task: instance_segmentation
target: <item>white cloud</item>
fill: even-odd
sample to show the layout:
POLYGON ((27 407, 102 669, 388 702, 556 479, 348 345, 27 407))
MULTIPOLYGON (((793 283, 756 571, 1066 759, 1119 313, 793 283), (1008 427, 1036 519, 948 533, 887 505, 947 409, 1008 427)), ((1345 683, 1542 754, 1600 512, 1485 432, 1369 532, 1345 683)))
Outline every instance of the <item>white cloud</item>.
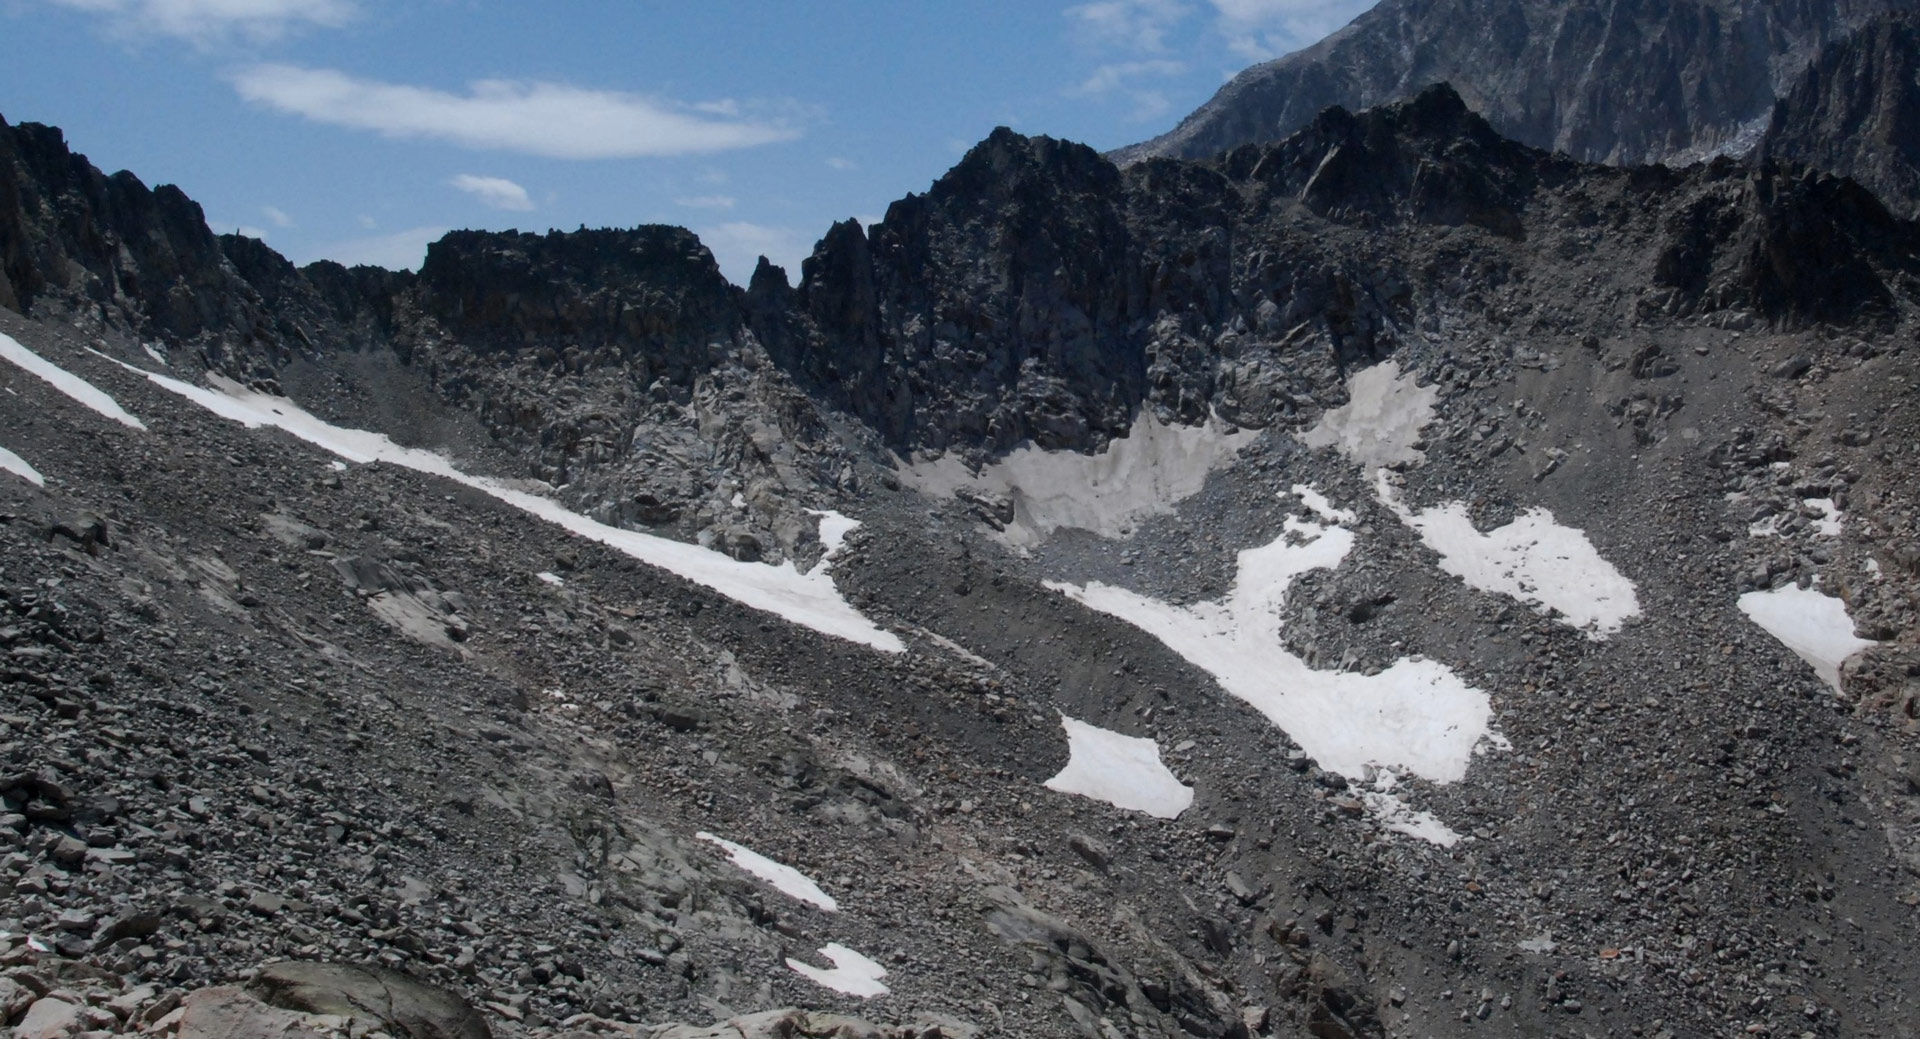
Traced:
POLYGON ((737 285, 747 285, 760 257, 764 256, 786 270, 790 279, 798 277, 801 262, 812 253, 812 244, 791 228, 735 221, 695 230, 697 234, 713 253, 723 273, 737 285))
POLYGON ((1064 13, 1081 40, 1098 47, 1117 47, 1152 53, 1165 51, 1167 33, 1191 12, 1190 6, 1180 0, 1092 0, 1067 8, 1064 13))
POLYGON ((274 226, 281 228, 290 228, 294 226, 294 220, 286 213, 277 207, 271 206, 262 207, 262 212, 274 226))
POLYGON ((826 159, 825 164, 830 168, 841 171, 849 171, 857 168, 857 164, 852 160, 838 156, 834 156, 826 159))
POLYGON ((496 80, 474 81, 466 94, 358 78, 339 71, 263 63, 239 71, 231 80, 246 101, 327 124, 377 132, 390 138, 439 140, 474 149, 505 150, 561 159, 593 159, 696 154, 756 146, 796 138, 801 131, 784 122, 710 118, 700 113, 717 108, 738 111, 727 103, 707 103, 704 109, 623 92, 584 89, 561 84, 496 80))
POLYGON ((721 194, 675 198, 676 205, 689 208, 710 209, 732 209, 736 204, 736 199, 732 196, 721 194))
POLYGON ((237 38, 256 43, 277 39, 296 26, 309 25, 332 28, 348 23, 358 12, 353 0, 53 0, 58 5, 103 16, 115 32, 132 37, 160 34, 181 38, 203 46, 237 38))
POLYGON ((363 228, 371 230, 378 226, 378 222, 371 215, 362 214, 356 218, 359 225, 363 228))
POLYGON ((428 245, 444 236, 449 228, 429 226, 408 229, 388 234, 352 239, 318 247, 312 250, 309 259, 329 259, 347 266, 364 265, 383 267, 392 270, 416 270, 423 261, 428 245))
POLYGON ((452 187, 474 196, 485 205, 497 209, 517 211, 531 211, 534 205, 524 187, 509 179, 462 173, 448 181, 452 187))
POLYGON ((1098 67, 1086 80, 1066 91, 1068 96, 1095 98, 1105 98, 1120 95, 1132 100, 1133 107, 1127 118, 1131 121, 1147 121, 1160 117, 1172 108, 1172 103, 1163 92, 1138 85, 1136 81, 1143 79, 1161 79, 1179 76, 1187 70, 1183 63, 1166 59, 1112 63, 1098 67))
POLYGON ((1375 4, 1376 0, 1209 0, 1217 14, 1216 27, 1234 52, 1252 61, 1264 61, 1314 43, 1342 27, 1375 4))
POLYGON ((1185 66, 1180 62, 1163 59, 1141 61, 1114 63, 1100 66, 1084 81, 1068 92, 1073 95, 1095 97, 1106 96, 1123 87, 1131 80, 1148 77, 1173 77, 1185 72, 1185 66))

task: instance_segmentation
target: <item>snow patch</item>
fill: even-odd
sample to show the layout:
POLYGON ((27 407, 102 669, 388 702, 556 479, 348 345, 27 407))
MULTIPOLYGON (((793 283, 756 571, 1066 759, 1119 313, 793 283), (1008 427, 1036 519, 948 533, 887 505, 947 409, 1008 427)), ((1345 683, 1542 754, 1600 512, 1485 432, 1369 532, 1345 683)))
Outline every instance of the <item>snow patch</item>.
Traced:
POLYGON ((0 469, 14 474, 37 486, 44 487, 44 477, 21 457, 4 447, 0 447, 0 469))
POLYGON ((537 579, 545 583, 557 587, 564 585, 564 580, 554 573, 544 571, 536 574, 537 579))
POLYGON ((855 951, 837 943, 831 943, 819 949, 819 954, 835 964, 832 970, 818 968, 793 958, 787 958, 785 962, 789 968, 819 985, 838 992, 863 998, 872 998, 889 994, 890 989, 880 981, 888 972, 874 961, 855 951))
POLYGON ((741 869, 766 882, 784 894, 797 900, 811 904, 827 912, 837 912, 838 902, 821 889, 813 880, 794 868, 765 857, 741 845, 703 831, 695 835, 697 839, 715 844, 727 852, 731 861, 741 869))
POLYGON ((1130 536, 1137 523, 1152 516, 1173 513, 1175 504, 1201 491, 1210 472, 1226 465, 1259 434, 1245 429, 1229 434, 1216 420, 1200 426, 1165 425, 1144 409, 1133 423, 1127 437, 1114 439, 1096 456, 1024 446, 975 474, 953 455, 900 467, 904 481, 926 494, 950 497, 963 493, 1002 496, 1010 500, 1014 516, 998 537, 1017 548, 1035 546, 1061 527, 1084 529, 1109 539, 1130 536))
POLYGON ((1353 523, 1357 521, 1357 513, 1350 509, 1336 509, 1326 496, 1313 487, 1303 484, 1294 484, 1290 489, 1292 494, 1301 500, 1304 505, 1323 520, 1330 523, 1353 523))
POLYGON ((1069 761, 1060 773, 1045 781, 1046 788, 1103 801, 1121 809, 1142 812, 1163 819, 1175 819, 1193 803, 1194 790, 1183 784, 1162 763, 1158 746, 1152 739, 1126 736, 1064 715, 1060 719, 1069 741, 1069 761))
POLYGON ((1480 590, 1507 595, 1543 611, 1556 610, 1563 622, 1599 640, 1619 631, 1626 620, 1640 614, 1635 586, 1600 555, 1581 530, 1558 524, 1549 510, 1532 507, 1506 525, 1483 534, 1473 527, 1465 502, 1453 502, 1415 513, 1403 504, 1385 469, 1375 473, 1377 497, 1406 525, 1418 532, 1426 545, 1441 554, 1440 568, 1480 590))
POLYGON ((1429 812, 1414 810, 1399 798, 1389 793, 1376 791, 1362 793, 1362 799, 1370 814, 1389 830, 1411 836, 1441 847, 1450 848, 1459 842, 1461 836, 1429 812))
POLYGON ((1811 498, 1803 500, 1804 505, 1822 514, 1813 521, 1814 532, 1817 536, 1836 538, 1841 536, 1844 526, 1844 522, 1841 511, 1833 498, 1811 498))
POLYGON ((1786 586, 1775 590, 1749 592, 1739 597, 1738 606, 1745 615, 1814 668, 1822 680, 1837 692, 1841 691, 1840 670, 1845 661, 1856 653, 1878 643, 1855 636, 1853 623, 1842 600, 1810 588, 1786 586))
POLYGON ((0 334, 0 357, 48 383, 61 393, 101 415, 135 429, 147 429, 143 422, 123 409, 112 397, 81 378, 48 361, 5 334, 0 334))
POLYGON ((1348 381, 1349 403, 1325 412, 1315 426, 1298 437, 1308 447, 1330 447, 1363 466, 1382 466, 1420 461, 1423 456, 1418 446, 1422 429, 1432 421, 1439 394, 1436 386, 1418 387, 1413 373, 1403 373, 1396 362, 1389 360, 1351 375, 1348 381))
POLYGON ((861 526, 860 522, 833 510, 806 510, 809 514, 819 518, 818 535, 824 549, 822 557, 815 569, 823 568, 826 563, 839 555, 849 534, 861 526))
POLYGON ((1280 611, 1293 578, 1311 570, 1336 568, 1354 546, 1354 534, 1342 527, 1287 517, 1282 535, 1270 544, 1239 552, 1236 582, 1224 599, 1187 606, 1168 604, 1122 588, 1095 582, 1082 586, 1050 581, 1047 585, 1093 608, 1131 623, 1214 676, 1228 693, 1246 702, 1282 729, 1324 768, 1358 782, 1374 768, 1400 769, 1443 784, 1460 780, 1480 744, 1507 745, 1492 729, 1490 698, 1435 661, 1406 657, 1377 675, 1315 670, 1283 647, 1280 611))
POLYGON ((905 652, 905 645, 896 635, 880 628, 844 600, 831 580, 825 561, 803 574, 790 562, 777 566, 739 561, 710 549, 598 523, 549 499, 505 486, 504 482, 462 473, 445 457, 430 451, 400 446, 382 434, 331 425, 308 413, 288 399, 259 393, 213 374, 208 377, 214 388, 203 388, 128 365, 129 369, 218 415, 252 428, 273 426, 355 463, 385 462, 463 484, 546 521, 706 587, 747 606, 768 612, 816 631, 891 653, 905 652))
POLYGON ((143 343, 142 348, 147 355, 156 362, 164 366, 169 364, 167 357, 160 349, 151 344, 143 343))

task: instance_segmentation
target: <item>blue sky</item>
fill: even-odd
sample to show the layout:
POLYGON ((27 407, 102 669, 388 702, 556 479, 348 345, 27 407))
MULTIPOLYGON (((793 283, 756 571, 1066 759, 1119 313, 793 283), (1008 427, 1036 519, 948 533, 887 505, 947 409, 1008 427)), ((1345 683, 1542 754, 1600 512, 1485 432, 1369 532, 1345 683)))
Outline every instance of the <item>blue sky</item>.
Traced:
POLYGON ((458 0, 0 0, 8 60, 0 63, 0 116, 62 126, 71 144, 105 170, 131 169, 149 184, 176 183, 202 204, 214 229, 257 234, 298 263, 323 258, 411 267, 444 230, 681 224, 700 233, 730 278, 743 283, 762 252, 791 274, 834 219, 876 220, 894 198, 925 188, 997 124, 1111 148, 1162 133, 1244 66, 1307 44, 1349 20, 1373 0, 1084 0, 1074 3, 743 2, 737 1, 508 4, 458 0))

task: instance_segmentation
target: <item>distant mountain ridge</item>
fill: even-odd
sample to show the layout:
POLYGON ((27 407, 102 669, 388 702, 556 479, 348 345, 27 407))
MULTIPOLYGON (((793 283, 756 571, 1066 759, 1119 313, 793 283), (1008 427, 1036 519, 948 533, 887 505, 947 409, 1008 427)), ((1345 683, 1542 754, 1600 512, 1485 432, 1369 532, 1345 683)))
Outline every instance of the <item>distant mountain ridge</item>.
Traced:
POLYGON ((1826 48, 1776 106, 1763 147, 1766 157, 1800 163, 1854 178, 1905 217, 1920 215, 1920 19, 1911 11, 1878 17, 1853 35, 1826 48))
POLYGON ((1907 0, 1518 0, 1385 0, 1343 29, 1311 47, 1247 69, 1167 134, 1110 153, 1122 166, 1152 157, 1201 158, 1245 144, 1276 141, 1304 127, 1325 107, 1367 108, 1409 97, 1434 82, 1448 82, 1504 136, 1588 161, 1622 164, 1684 161, 1749 151, 1765 131, 1774 105, 1821 49, 1883 11, 1911 9, 1907 0))

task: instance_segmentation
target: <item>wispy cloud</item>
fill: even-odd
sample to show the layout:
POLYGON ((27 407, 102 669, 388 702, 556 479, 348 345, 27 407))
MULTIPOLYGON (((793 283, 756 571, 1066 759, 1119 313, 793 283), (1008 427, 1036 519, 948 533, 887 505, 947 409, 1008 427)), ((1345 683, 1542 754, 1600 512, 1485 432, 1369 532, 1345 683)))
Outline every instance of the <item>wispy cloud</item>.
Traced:
POLYGON ((435 226, 412 228, 387 234, 346 240, 312 249, 310 259, 329 259, 347 266, 364 265, 383 267, 390 270, 415 270, 422 263, 428 246, 445 235, 449 228, 435 226))
POLYGON ((1140 61, 1110 63, 1099 67, 1085 80, 1066 91, 1068 96, 1095 98, 1123 97, 1131 101, 1133 107, 1127 118, 1133 121, 1146 121, 1160 117, 1170 110, 1172 104, 1162 91, 1142 85, 1141 80, 1167 79, 1179 76, 1187 71, 1183 63, 1167 59, 1149 59, 1140 61))
POLYGON ((1099 97, 1108 95, 1128 85, 1130 81, 1148 77, 1170 77, 1179 75, 1185 71, 1185 65, 1176 61, 1161 59, 1113 63, 1098 67, 1087 79, 1068 92, 1073 95, 1099 97))
POLYGON ((796 138, 801 132, 789 123, 734 118, 737 106, 713 101, 697 106, 621 92, 585 89, 556 83, 483 80, 472 83, 465 94, 354 77, 340 71, 261 63, 233 74, 232 83, 246 101, 330 125, 373 131, 395 139, 433 139, 475 149, 509 151, 563 159, 597 159, 687 155, 751 147, 796 138))
POLYGON ((290 228, 295 225, 292 217, 277 207, 271 205, 262 207, 262 212, 275 227, 283 228, 290 228))
POLYGON ((675 198, 675 204, 683 207, 701 209, 731 209, 735 206, 737 201, 735 197, 722 194, 705 195, 675 198))
POLYGON ((857 164, 848 158, 837 156, 826 158, 825 163, 829 168, 840 171, 849 171, 857 168, 857 164))
POLYGON ((451 179, 448 184, 459 190, 472 195, 485 205, 496 209, 516 211, 530 211, 535 207, 525 188, 510 179, 462 173, 451 179))
POLYGON ((1252 61, 1264 61, 1311 44, 1337 30, 1374 5, 1377 0, 1209 0, 1217 15, 1216 26, 1233 52, 1252 61))
POLYGON ((204 47, 238 38, 253 43, 269 42, 300 26, 338 27, 354 19, 358 6, 351 0, 53 0, 58 5, 102 16, 111 31, 130 38, 163 35, 184 39, 204 47))
POLYGON ((1119 47, 1146 53, 1157 53, 1166 50, 1166 37, 1173 27, 1191 13, 1192 8, 1181 0, 1092 0, 1066 8, 1064 13, 1082 42, 1098 47, 1119 47))

